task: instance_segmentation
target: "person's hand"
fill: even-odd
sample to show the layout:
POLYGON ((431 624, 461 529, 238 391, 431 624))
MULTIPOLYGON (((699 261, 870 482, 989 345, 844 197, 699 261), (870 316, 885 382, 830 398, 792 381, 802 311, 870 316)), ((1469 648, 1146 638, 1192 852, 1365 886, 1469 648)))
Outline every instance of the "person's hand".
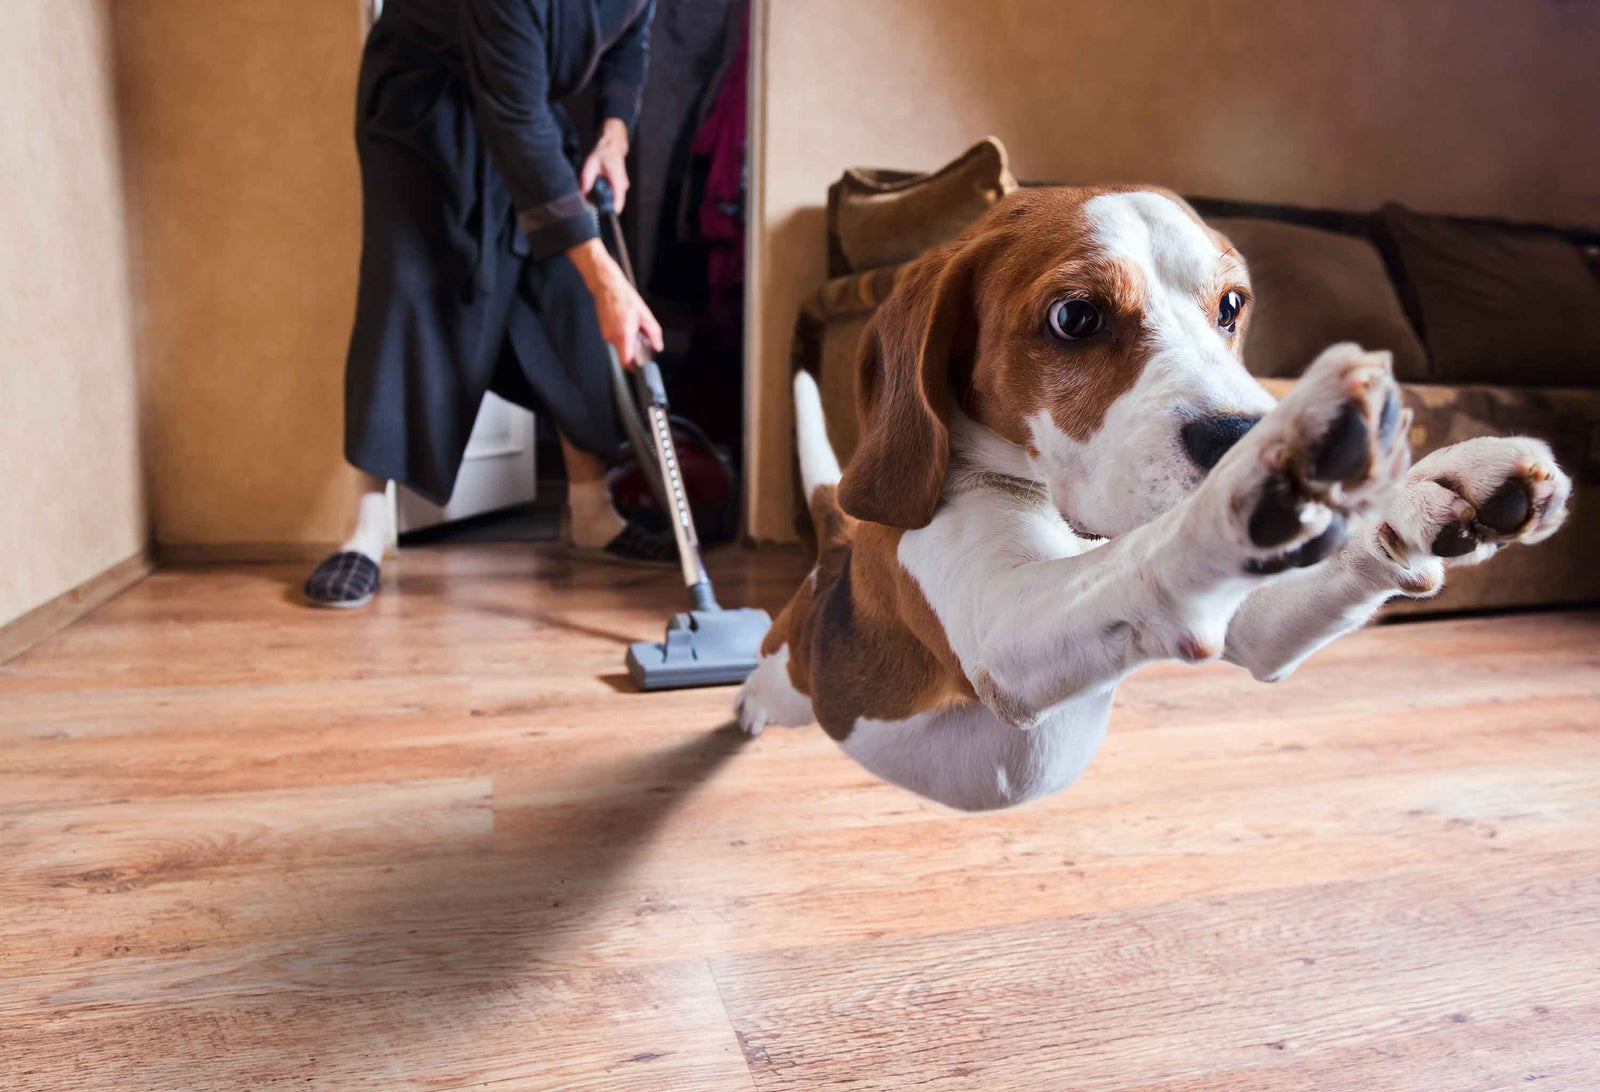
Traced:
POLYGON ((568 254, 580 272, 594 300, 598 323, 603 337, 615 350, 622 366, 631 370, 637 366, 641 338, 658 352, 664 348, 661 327, 643 300, 598 239, 592 239, 568 250, 568 254))
POLYGON ((613 190, 616 210, 620 213, 624 207, 629 184, 625 161, 629 146, 628 128, 619 119, 609 118, 604 123, 597 143, 582 165, 579 178, 581 193, 587 196, 600 176, 607 178, 613 190))

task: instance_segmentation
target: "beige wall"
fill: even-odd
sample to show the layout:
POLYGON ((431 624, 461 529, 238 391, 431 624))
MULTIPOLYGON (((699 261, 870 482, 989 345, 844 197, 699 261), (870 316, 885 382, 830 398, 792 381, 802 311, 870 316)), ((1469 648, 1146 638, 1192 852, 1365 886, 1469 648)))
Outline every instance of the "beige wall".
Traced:
POLYGON ((343 537, 352 502, 353 478, 342 460, 342 373, 353 308, 360 239, 360 193, 352 136, 355 86, 362 29, 360 0, 273 0, 269 3, 219 3, 214 0, 116 0, 118 58, 130 201, 137 232, 136 290, 141 307, 142 354, 148 373, 148 455, 154 535, 164 545, 323 542, 343 537))
POLYGON ((1077 182, 1150 181, 1188 193, 1362 209, 1395 198, 1425 210, 1600 225, 1600 4, 1548 0, 1506 4, 1491 0, 1358 0, 1312 4, 1251 0, 1114 4, 1032 0, 765 0, 757 14, 755 179, 750 465, 751 532, 759 539, 791 539, 789 341, 798 302, 824 278, 823 210, 826 187, 846 165, 933 168, 990 132, 1006 142, 1018 178, 1077 182))
POLYGON ((8 0, 0 6, 0 424, 0 625, 10 621, 144 550, 146 535, 138 437, 138 383, 128 288, 124 212, 119 174, 109 20, 103 0, 8 0))

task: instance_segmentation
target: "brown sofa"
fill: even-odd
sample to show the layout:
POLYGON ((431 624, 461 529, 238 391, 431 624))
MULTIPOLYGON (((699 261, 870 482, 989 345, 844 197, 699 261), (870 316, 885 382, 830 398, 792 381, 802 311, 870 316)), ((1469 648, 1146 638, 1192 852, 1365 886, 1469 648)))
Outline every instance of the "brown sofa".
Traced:
MULTIPOLYGON (((1392 601, 1389 614, 1600 602, 1600 232, 1430 216, 1392 205, 1368 214, 1190 198, 1199 213, 1228 235, 1250 263, 1257 306, 1245 363, 1270 391, 1280 395, 1321 347, 1342 339, 1391 350, 1414 421, 1411 437, 1416 456, 1473 436, 1527 434, 1547 439, 1576 484, 1567 527, 1544 544, 1508 551, 1488 565, 1454 571, 1443 594, 1430 601, 1392 601)), ((805 301, 796 326, 792 363, 819 376, 834 448, 846 460, 855 447, 855 354, 866 323, 916 253, 955 236, 1018 183, 1010 176, 1003 147, 991 137, 933 175, 862 169, 848 171, 830 190, 827 216, 830 279, 805 301)))

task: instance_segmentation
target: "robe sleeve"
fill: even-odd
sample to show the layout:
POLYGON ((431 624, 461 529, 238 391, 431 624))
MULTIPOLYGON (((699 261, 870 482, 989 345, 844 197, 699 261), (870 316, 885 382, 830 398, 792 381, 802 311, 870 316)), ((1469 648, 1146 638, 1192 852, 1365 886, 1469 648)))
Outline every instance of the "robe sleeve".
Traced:
MULTIPOLYGON (((461 0, 463 48, 476 118, 489 153, 505 181, 533 256, 548 257, 597 236, 597 225, 578 187, 574 171, 563 153, 563 132, 550 103, 550 77, 546 67, 547 29, 528 0, 461 0)), ((623 37, 633 34, 637 22, 623 37)), ((641 41, 640 78, 643 67, 641 41)))
POLYGON ((643 87, 647 69, 650 28, 655 9, 655 0, 648 0, 633 21, 599 60, 594 78, 600 117, 620 119, 631 131, 639 115, 643 87))

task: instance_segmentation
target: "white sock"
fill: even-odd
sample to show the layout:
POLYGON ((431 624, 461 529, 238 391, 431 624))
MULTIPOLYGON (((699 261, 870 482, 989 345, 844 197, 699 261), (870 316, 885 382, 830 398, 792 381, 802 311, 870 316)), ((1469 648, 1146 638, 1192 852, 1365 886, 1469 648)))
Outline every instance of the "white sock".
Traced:
POLYGON ((588 482, 569 482, 567 503, 570 517, 570 532, 573 544, 587 548, 604 548, 627 525, 612 505, 609 492, 603 480, 588 482))
POLYGON ((383 492, 370 492, 362 495, 359 502, 356 526, 352 535, 342 546, 341 550, 362 554, 381 566, 389 535, 387 495, 383 492))

